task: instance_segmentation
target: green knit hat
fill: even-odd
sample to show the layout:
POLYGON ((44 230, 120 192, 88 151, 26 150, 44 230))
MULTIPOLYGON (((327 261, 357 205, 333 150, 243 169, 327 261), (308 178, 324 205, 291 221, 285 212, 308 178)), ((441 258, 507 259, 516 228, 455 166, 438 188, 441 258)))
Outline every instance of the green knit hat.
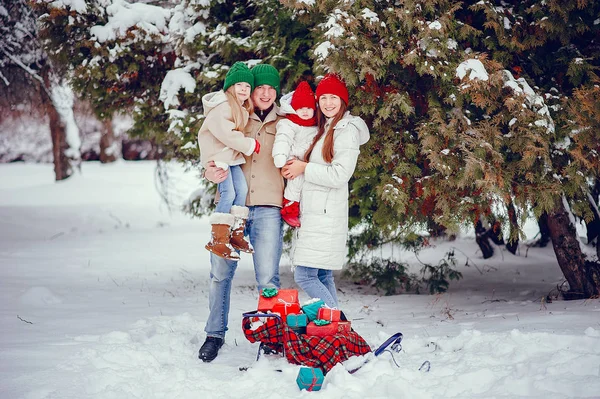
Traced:
POLYGON ((270 65, 266 64, 258 64, 252 67, 251 71, 254 76, 254 81, 255 87, 262 85, 268 85, 276 89, 277 95, 281 94, 280 93, 280 78, 279 73, 276 68, 270 65))
POLYGON ((225 91, 231 86, 237 83, 244 82, 248 83, 251 86, 251 90, 253 90, 255 86, 254 81, 255 80, 254 76, 250 70, 247 65, 242 62, 235 62, 232 66, 227 73, 225 79, 223 89, 225 91))

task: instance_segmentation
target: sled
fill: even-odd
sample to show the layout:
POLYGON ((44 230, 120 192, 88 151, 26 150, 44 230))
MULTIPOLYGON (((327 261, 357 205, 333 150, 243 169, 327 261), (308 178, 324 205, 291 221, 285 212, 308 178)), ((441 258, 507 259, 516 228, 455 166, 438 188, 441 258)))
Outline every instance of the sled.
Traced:
MULTIPOLYGON (((243 327, 246 322, 245 320, 252 318, 271 318, 276 320, 283 325, 283 320, 281 316, 277 314, 269 313, 264 313, 260 311, 253 311, 253 312, 242 313, 242 323, 243 327)), ((261 353, 270 354, 273 352, 269 345, 264 342, 260 342, 256 358, 257 362, 260 357, 261 353)), ((284 330, 284 338, 286 341, 289 340, 289 334, 287 330, 284 330)), ((281 353, 282 357, 285 357, 285 347, 283 344, 281 353)))
MULTIPOLYGON (((264 313, 260 311, 253 311, 242 314, 242 327, 247 338, 252 342, 260 342, 256 358, 257 361, 263 354, 272 354, 277 351, 272 350, 274 346, 281 349, 278 353, 285 358, 291 363, 309 366, 314 366, 314 364, 306 364, 296 358, 286 353, 286 348, 294 347, 295 342, 290 342, 290 338, 301 341, 306 338, 310 339, 315 337, 302 337, 303 333, 297 335, 286 326, 281 316, 271 313, 264 313), (265 331, 274 331, 271 335, 263 333, 263 339, 255 341, 248 336, 246 329, 250 324, 250 320, 255 318, 260 319, 273 320, 265 331)), ((348 335, 350 340, 362 340, 369 349, 369 351, 351 354, 351 356, 360 355, 372 352, 376 358, 384 352, 390 352, 395 364, 399 367, 393 356, 393 352, 398 353, 402 350, 401 342, 404 336, 400 331, 394 334, 373 351, 369 347, 362 337, 352 330, 348 335)), ((368 358, 365 362, 349 371, 349 373, 353 373, 357 371, 365 364, 369 361, 368 358)), ((353 348, 352 341, 348 346, 353 348)), ((330 364, 325 367, 330 367, 330 364)))
MULTIPOLYGON (((402 349, 401 343, 403 338, 403 334, 401 332, 397 332, 391 336, 385 341, 373 352, 375 357, 377 357, 385 352, 389 352, 391 355, 395 365, 398 367, 400 367, 395 358, 393 353, 399 353, 402 349)), ((362 364, 348 371, 351 375, 357 371, 370 361, 367 358, 362 364)))

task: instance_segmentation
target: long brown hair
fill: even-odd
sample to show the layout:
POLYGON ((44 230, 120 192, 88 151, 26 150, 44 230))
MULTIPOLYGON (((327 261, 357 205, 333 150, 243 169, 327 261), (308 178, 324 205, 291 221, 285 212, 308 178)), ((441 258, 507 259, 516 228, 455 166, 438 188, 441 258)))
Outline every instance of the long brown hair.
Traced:
POLYGON ((227 99, 232 111, 232 115, 233 121, 236 127, 236 130, 243 131, 245 127, 242 111, 242 106, 251 115, 254 111, 254 106, 252 101, 250 97, 246 100, 241 105, 237 99, 234 86, 232 84, 225 92, 227 99))
POLYGON ((327 132, 325 132, 325 126, 327 119, 320 109, 320 107, 317 113, 317 120, 318 132, 311 145, 306 152, 304 158, 307 163, 316 144, 321 137, 326 134, 322 150, 323 159, 328 163, 332 162, 334 153, 333 142, 334 144, 333 138, 334 128, 338 122, 342 119, 347 109, 347 106, 344 101, 340 101, 341 105, 339 111, 332 119, 331 123, 327 132))

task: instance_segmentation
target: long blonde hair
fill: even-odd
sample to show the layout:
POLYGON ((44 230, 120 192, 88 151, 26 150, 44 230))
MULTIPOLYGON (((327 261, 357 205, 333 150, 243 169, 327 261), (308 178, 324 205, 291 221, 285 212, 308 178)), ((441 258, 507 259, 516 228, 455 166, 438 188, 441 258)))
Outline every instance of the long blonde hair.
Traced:
POLYGON ((252 101, 250 97, 241 105, 237 99, 234 86, 232 84, 225 92, 228 102, 231 108, 232 112, 233 121, 236 127, 236 130, 243 131, 245 127, 242 108, 246 110, 250 115, 254 112, 254 106, 252 101))
POLYGON ((308 162, 309 158, 318 140, 326 133, 322 150, 322 156, 326 163, 332 163, 334 153, 333 138, 334 128, 338 122, 342 119, 347 109, 345 102, 341 101, 340 111, 332 118, 331 123, 327 132, 325 132, 325 126, 327 119, 320 109, 317 114, 317 120, 318 132, 309 148, 306 152, 304 158, 308 162))

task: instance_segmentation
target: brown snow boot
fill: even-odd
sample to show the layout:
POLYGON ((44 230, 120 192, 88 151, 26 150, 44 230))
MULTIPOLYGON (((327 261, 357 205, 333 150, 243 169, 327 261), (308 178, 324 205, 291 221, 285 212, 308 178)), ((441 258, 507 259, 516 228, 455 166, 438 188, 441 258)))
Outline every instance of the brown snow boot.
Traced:
POLYGON ((237 206, 233 205, 231 209, 231 213, 235 218, 235 220, 232 228, 231 239, 230 241, 232 246, 236 249, 243 252, 250 253, 254 252, 252 245, 248 239, 244 234, 246 223, 249 213, 249 208, 244 206, 237 206))
POLYGON ((211 241, 204 247, 208 250, 218 256, 230 260, 238 260, 240 259, 239 255, 230 244, 231 227, 235 219, 233 215, 224 213, 213 213, 210 218, 210 222, 212 226, 211 241))

